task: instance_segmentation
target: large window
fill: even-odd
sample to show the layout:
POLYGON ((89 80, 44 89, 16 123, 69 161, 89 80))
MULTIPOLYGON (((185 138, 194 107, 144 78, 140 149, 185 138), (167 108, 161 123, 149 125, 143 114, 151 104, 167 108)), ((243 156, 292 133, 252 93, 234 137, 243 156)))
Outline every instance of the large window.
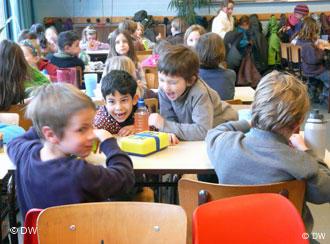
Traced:
MULTIPOLYGON (((5 16, 4 1, 2 1, 0 0, 0 28, 2 28, 3 27, 5 23, 5 18, 6 20, 5 16)), ((6 38, 6 32, 4 29, 0 34, 0 40, 4 40, 2 39, 6 38)))

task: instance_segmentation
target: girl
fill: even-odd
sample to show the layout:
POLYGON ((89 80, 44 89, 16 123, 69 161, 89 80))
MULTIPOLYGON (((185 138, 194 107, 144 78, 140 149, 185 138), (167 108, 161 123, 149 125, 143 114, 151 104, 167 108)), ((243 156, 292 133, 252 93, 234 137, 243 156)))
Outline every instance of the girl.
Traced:
POLYGON ((105 43, 103 43, 97 40, 97 31, 91 26, 87 26, 82 32, 82 39, 80 42, 80 48, 83 50, 100 50, 109 49, 109 44, 105 43))
POLYGON ((304 76, 314 78, 321 81, 323 84, 323 90, 322 94, 318 97, 318 94, 310 94, 312 99, 316 100, 320 99, 320 102, 326 102, 329 95, 329 91, 330 71, 324 67, 324 48, 325 50, 324 42, 318 41, 320 29, 316 21, 312 17, 308 17, 304 19, 304 24, 301 30, 298 34, 296 44, 301 46, 302 69, 304 76))
POLYGON ((184 44, 189 47, 195 48, 196 45, 201 35, 205 34, 206 32, 206 30, 201 26, 196 24, 191 26, 186 30, 184 37, 184 44))
MULTIPOLYGON (((133 62, 135 64, 136 72, 136 77, 138 81, 138 86, 142 88, 141 89, 145 90, 146 88, 146 84, 145 75, 143 70, 137 58, 132 40, 132 39, 128 31, 116 29, 112 34, 110 40, 110 48, 108 56, 108 59, 115 56, 126 56, 130 58, 133 62)), ((142 97, 145 97, 145 94, 141 94, 142 97)))
POLYGON ((221 8, 217 16, 213 19, 212 26, 212 31, 213 33, 217 33, 219 35, 223 38, 227 32, 235 30, 234 29, 234 19, 232 15, 234 7, 234 1, 232 0, 224 0, 221 5, 221 8))
MULTIPOLYGON (((137 27, 134 33, 134 36, 136 40, 140 41, 143 45, 145 50, 152 49, 157 45, 155 44, 157 43, 153 42, 144 36, 144 26, 139 22, 137 22, 137 27)), ((157 41, 161 39, 161 35, 160 32, 156 38, 157 41)))
POLYGON ((51 82, 41 73, 36 69, 30 66, 25 59, 24 55, 19 45, 11 41, 7 40, 3 40, 0 44, 0 68, 1 70, 0 79, 5 79, 0 81, 0 83, 4 83, 3 88, 12 89, 19 91, 15 97, 10 98, 6 98, 8 95, 1 97, 1 107, 4 102, 7 109, 11 104, 15 104, 22 101, 21 87, 17 87, 23 85, 23 90, 25 90, 25 98, 37 87, 51 82), (5 99, 9 99, 8 103, 4 101, 5 99))
POLYGON ((220 65, 225 59, 225 48, 224 43, 221 37, 214 33, 208 33, 201 36, 196 46, 196 52, 199 56, 200 64, 199 74, 202 79, 213 89, 217 92, 222 100, 228 100, 234 98, 235 88, 236 74, 233 70, 224 68, 220 65))
POLYGON ((57 71, 58 67, 53 64, 52 64, 47 60, 40 57, 40 52, 36 43, 31 40, 24 40, 20 42, 20 46, 22 50, 26 60, 30 66, 37 68, 40 71, 46 70, 46 72, 51 80, 51 81, 56 82, 57 80, 57 71))

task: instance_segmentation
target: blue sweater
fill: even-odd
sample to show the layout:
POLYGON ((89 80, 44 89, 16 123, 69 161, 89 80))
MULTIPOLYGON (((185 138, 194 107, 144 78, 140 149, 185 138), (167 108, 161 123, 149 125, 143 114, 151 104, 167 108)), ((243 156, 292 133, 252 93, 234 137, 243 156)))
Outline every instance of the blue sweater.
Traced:
POLYGON ((201 67, 199 71, 199 74, 202 79, 203 80, 213 89, 218 93, 222 101, 223 100, 229 100, 234 98, 235 88, 236 74, 234 70, 228 69, 219 68, 211 69, 201 67))
POLYGON ((114 138, 108 139, 101 143, 101 150, 107 156, 106 161, 107 167, 93 165, 88 163, 83 159, 73 156, 65 157, 47 161, 41 161, 40 156, 40 151, 43 146, 35 130, 32 128, 22 136, 11 141, 8 145, 8 154, 10 158, 16 166, 16 176, 17 194, 23 217, 30 208, 45 208, 53 206, 77 203, 101 201, 105 201, 118 194, 125 193, 133 187, 134 183, 134 174, 130 158, 120 150, 114 138))

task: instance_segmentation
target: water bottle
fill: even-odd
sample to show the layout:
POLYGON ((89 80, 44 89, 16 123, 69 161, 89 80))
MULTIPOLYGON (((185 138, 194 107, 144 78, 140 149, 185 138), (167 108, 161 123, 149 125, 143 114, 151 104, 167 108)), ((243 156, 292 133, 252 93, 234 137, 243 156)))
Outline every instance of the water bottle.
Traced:
POLYGON ((134 122, 135 132, 140 132, 144 131, 149 130, 148 120, 149 114, 148 110, 146 106, 143 98, 139 98, 137 106, 138 107, 134 115, 134 122))
POLYGON ((326 142, 326 131, 327 123, 324 119, 323 115, 319 113, 319 110, 315 109, 310 114, 308 119, 307 120, 305 125, 304 138, 307 145, 314 153, 318 158, 323 160, 325 156, 326 142))

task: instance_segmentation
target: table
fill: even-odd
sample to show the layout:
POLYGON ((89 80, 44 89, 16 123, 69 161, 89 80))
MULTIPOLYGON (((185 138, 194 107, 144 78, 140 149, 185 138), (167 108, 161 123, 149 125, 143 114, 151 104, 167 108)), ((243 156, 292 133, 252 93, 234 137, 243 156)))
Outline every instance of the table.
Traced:
POLYGON ((255 90, 252 88, 248 86, 243 86, 241 87, 235 87, 235 94, 234 99, 238 99, 242 101, 243 103, 248 104, 253 102, 254 100, 255 90))

